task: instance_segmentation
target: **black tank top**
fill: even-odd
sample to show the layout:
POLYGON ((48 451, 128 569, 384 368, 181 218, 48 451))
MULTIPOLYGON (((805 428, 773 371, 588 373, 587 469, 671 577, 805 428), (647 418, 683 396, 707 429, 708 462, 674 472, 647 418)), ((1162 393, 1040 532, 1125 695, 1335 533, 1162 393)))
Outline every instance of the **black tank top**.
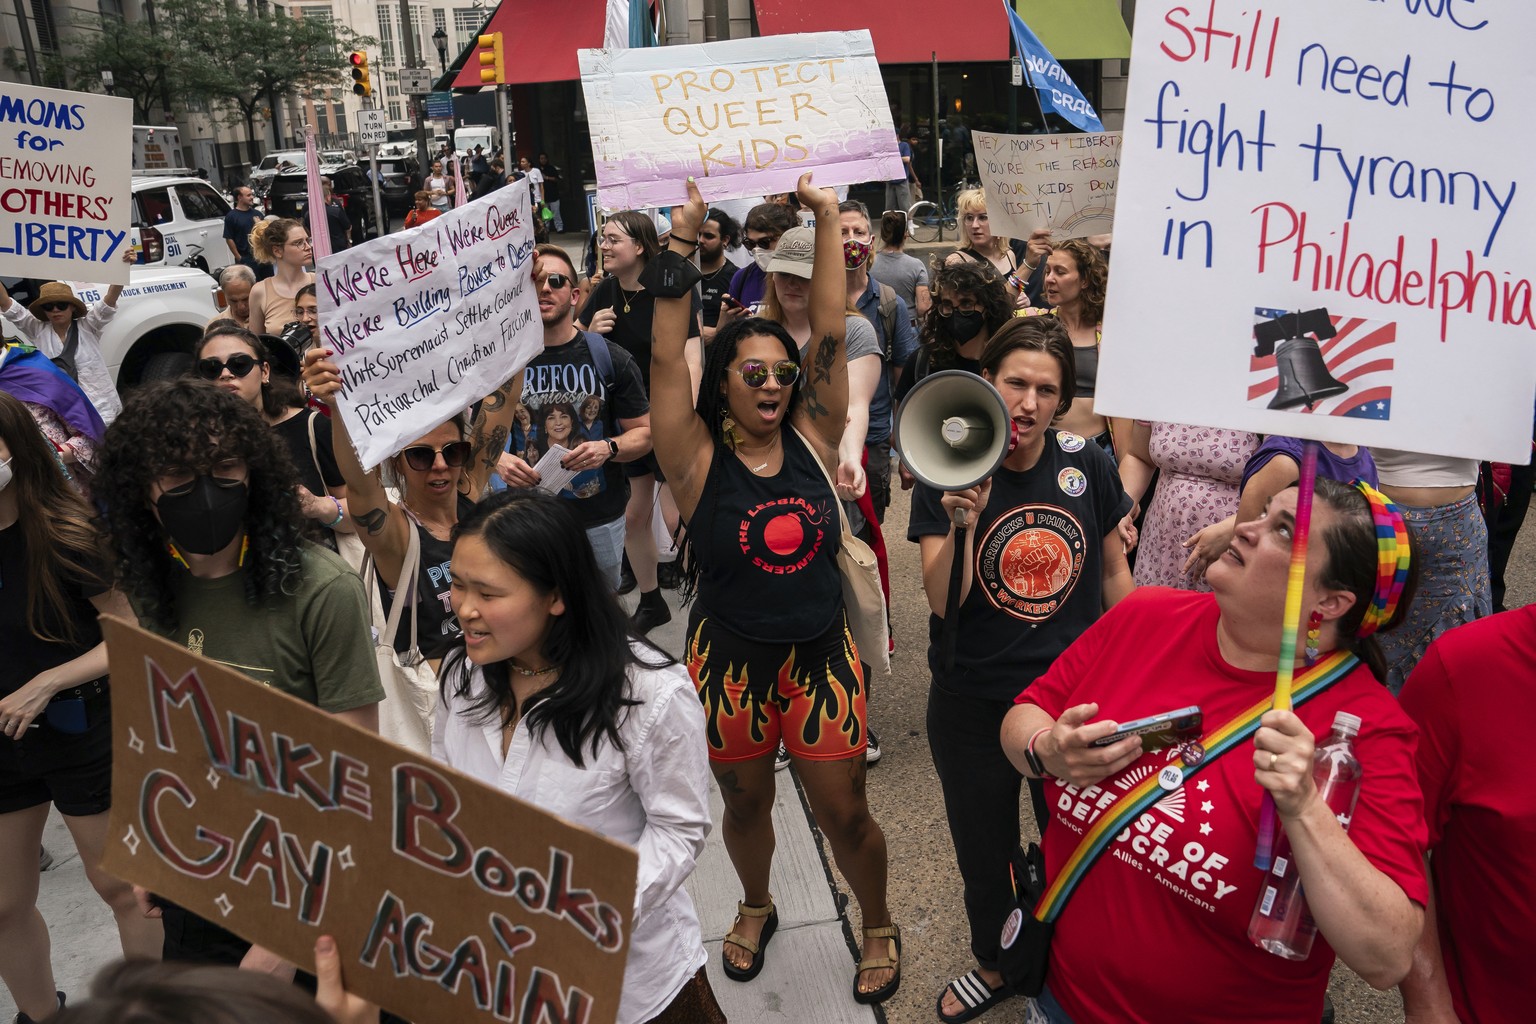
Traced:
POLYGON ((1099 363, 1099 347, 1095 346, 1073 347, 1076 384, 1076 398, 1094 398, 1097 372, 1099 363))
MULTIPOLYGON (((416 583, 418 646, 423 656, 433 660, 442 658, 460 639, 462 631, 450 605, 452 542, 436 538, 402 508, 402 512, 417 532, 420 542, 420 560, 416 583)), ((403 654, 410 648, 410 611, 406 608, 393 646, 403 654)), ((457 502, 458 519, 465 518, 475 503, 461 493, 457 502)), ((388 616, 393 596, 380 580, 381 602, 384 613, 388 616)))
POLYGON ((736 634, 758 641, 792 643, 820 637, 831 627, 843 604, 837 559, 841 530, 836 499, 815 457, 791 428, 782 430, 783 459, 780 471, 772 476, 756 476, 733 454, 717 451, 697 507, 688 526, 701 571, 698 600, 701 610, 736 634))

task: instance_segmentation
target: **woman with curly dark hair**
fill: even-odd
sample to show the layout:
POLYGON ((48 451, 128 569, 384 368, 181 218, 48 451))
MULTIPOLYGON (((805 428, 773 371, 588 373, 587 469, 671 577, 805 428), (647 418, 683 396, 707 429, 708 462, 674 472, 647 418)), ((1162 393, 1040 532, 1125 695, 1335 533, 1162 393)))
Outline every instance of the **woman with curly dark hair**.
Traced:
POLYGON ((50 805, 57 807, 71 833, 92 886, 113 911, 125 956, 157 957, 160 927, 137 913, 131 887, 97 868, 106 844, 111 791, 111 731, 107 652, 97 620, 97 612, 132 617, 127 600, 112 587, 110 563, 94 512, 68 484, 24 402, 0 390, 0 652, 0 847, 0 974, 23 1019, 48 1017, 59 1007, 50 963, 48 929, 36 907, 39 885, 38 852, 50 805))
MULTIPOLYGON (((884 834, 870 815, 865 795, 866 697, 858 649, 849 631, 836 558, 840 545, 839 501, 829 482, 848 415, 846 288, 836 195, 812 185, 809 172, 799 180, 799 196, 817 217, 812 253, 801 252, 786 232, 774 259, 814 257, 805 293, 810 336, 803 387, 799 347, 791 329, 765 318, 751 318, 723 327, 709 349, 696 403, 684 357, 690 313, 687 296, 656 300, 652 418, 656 449, 688 525, 681 557, 686 567, 686 593, 693 596, 687 662, 707 714, 709 757, 726 805, 723 837, 745 894, 722 948, 723 970, 731 980, 749 981, 759 973, 778 920, 768 885, 773 848, 774 754, 782 738, 815 815, 859 904, 864 941, 852 993, 861 1004, 885 1000, 900 982, 900 938, 886 904, 887 852, 884 834)), ((688 205, 675 211, 668 260, 676 264, 689 254, 707 210, 691 180, 688 205)))
POLYGON ((431 753, 438 760, 572 822, 637 849, 639 857, 636 910, 617 1021, 621 1024, 725 1024, 710 987, 700 923, 684 883, 692 873, 710 827, 705 717, 686 672, 674 660, 634 634, 569 502, 537 490, 511 490, 484 499, 454 529, 452 603, 465 635, 444 664, 431 753))
MULTIPOLYGON (((207 382, 185 378, 140 387, 108 432, 98 490, 107 507, 120 579, 145 626, 192 650, 365 729, 376 730, 382 692, 373 655, 368 609, 360 579, 336 554, 306 540, 292 459, 253 406, 207 382)), ((165 958, 256 964, 272 963, 272 955, 177 907, 165 908, 165 958)))

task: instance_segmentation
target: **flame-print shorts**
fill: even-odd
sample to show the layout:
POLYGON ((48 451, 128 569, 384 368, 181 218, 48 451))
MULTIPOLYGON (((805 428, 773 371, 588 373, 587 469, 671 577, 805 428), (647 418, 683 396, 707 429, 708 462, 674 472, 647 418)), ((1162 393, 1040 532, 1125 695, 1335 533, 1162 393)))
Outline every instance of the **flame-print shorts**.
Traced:
POLYGON ((695 604, 688 628, 687 665, 706 712, 710 760, 717 762, 744 761, 774 754, 781 739, 790 755, 809 760, 840 760, 863 754, 866 747, 866 691, 857 649, 841 609, 832 627, 815 639, 793 643, 772 643, 742 637, 713 620, 695 604))

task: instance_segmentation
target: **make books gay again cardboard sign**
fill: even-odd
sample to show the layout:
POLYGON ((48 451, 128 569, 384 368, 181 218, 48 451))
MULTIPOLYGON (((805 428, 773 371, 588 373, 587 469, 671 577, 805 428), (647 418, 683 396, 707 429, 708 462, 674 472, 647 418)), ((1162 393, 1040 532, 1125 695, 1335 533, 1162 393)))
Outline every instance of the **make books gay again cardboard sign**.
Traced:
POLYGON ((104 868, 299 964, 312 964, 315 940, 324 933, 337 939, 346 988, 402 1016, 419 1021, 509 1021, 518 1024, 613 1024, 619 1006, 635 890, 636 852, 410 752, 129 624, 103 617, 111 664, 114 762, 110 838, 104 868))

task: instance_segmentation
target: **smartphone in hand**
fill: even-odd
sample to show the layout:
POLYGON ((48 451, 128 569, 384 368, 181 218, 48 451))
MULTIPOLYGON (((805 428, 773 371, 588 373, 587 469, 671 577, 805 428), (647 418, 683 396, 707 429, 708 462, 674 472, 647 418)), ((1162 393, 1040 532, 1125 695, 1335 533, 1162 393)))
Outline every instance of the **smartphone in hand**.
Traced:
POLYGON ((1184 708, 1122 723, 1114 733, 1093 741, 1091 745, 1095 747, 1106 747, 1131 736, 1141 736, 1144 751, 1155 751, 1173 747, 1200 737, 1203 724, 1203 715, 1198 705, 1184 708))

